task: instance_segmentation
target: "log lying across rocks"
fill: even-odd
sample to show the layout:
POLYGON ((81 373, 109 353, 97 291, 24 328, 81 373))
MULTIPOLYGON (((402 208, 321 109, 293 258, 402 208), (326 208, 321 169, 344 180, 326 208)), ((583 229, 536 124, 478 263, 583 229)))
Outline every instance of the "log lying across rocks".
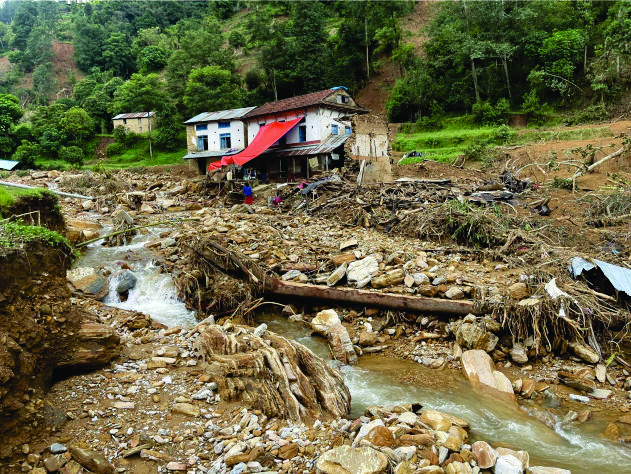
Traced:
POLYGON ((340 288, 300 283, 270 278, 265 280, 265 291, 270 294, 335 301, 342 303, 359 304, 405 311, 441 313, 465 315, 476 312, 474 303, 469 301, 461 301, 386 293, 381 293, 349 288, 340 288))

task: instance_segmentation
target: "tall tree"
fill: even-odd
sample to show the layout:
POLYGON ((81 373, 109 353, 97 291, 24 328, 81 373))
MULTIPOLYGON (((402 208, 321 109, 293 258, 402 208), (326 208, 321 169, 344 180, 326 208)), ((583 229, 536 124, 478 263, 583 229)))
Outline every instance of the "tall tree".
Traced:
POLYGON ((243 106, 244 92, 239 82, 229 71, 222 69, 218 66, 207 66, 207 67, 193 70, 190 74, 186 87, 183 101, 188 109, 190 115, 196 115, 205 111, 213 111, 237 108, 243 106))

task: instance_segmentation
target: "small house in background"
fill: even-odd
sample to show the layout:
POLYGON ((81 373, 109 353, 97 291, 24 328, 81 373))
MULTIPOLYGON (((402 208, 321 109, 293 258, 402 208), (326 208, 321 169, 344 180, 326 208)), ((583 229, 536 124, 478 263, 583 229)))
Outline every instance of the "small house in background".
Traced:
POLYGON ((136 133, 145 133, 156 129, 156 112, 152 111, 150 112, 128 113, 123 113, 116 116, 112 119, 114 127, 119 126, 123 126, 129 131, 136 133))
POLYGON ((225 156, 238 153, 247 147, 248 143, 247 125, 241 119, 256 107, 247 107, 220 111, 201 113, 185 122, 187 134, 187 153, 184 159, 193 160, 199 172, 205 174, 209 164, 225 156))

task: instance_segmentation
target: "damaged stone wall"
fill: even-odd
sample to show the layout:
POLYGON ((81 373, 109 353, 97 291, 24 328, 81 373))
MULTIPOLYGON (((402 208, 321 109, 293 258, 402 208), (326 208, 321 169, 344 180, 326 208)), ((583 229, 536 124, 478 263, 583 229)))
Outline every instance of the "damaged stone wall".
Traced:
POLYGON ((44 428, 51 409, 43 405, 42 396, 49 387, 55 370, 61 371, 82 370, 103 366, 118 354, 119 337, 113 329, 98 323, 93 316, 72 305, 66 279, 66 272, 71 262, 67 248, 54 248, 41 242, 34 241, 17 250, 11 249, 0 249, 0 437, 4 442, 0 444, 0 459, 9 456, 13 447, 28 435, 30 430, 44 428))
POLYGON ((345 144, 345 154, 352 159, 363 162, 357 184, 372 184, 392 182, 392 174, 390 160, 389 126, 385 117, 377 115, 353 115, 351 119, 353 132, 345 144))

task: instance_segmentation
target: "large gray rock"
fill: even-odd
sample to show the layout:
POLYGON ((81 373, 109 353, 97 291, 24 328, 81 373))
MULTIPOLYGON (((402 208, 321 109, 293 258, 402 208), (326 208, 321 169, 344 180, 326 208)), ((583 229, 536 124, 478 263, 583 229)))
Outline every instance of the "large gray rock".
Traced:
POLYGON ((528 362, 528 358, 525 345, 521 343, 515 343, 510 351, 510 356, 514 362, 522 364, 528 362))
POLYGON ((522 474, 524 469, 521 461, 515 457, 511 455, 499 455, 495 465, 494 474, 522 474))
POLYGON ((137 278, 131 270, 127 269, 121 272, 115 276, 116 280, 116 292, 120 294, 128 291, 134 288, 137 282, 137 278))
POLYGON ((341 446, 327 451, 318 458, 316 465, 316 472, 319 474, 377 474, 386 472, 388 465, 388 459, 384 454, 368 447, 354 448, 347 446, 341 446))
POLYGON ((500 372, 495 370, 493 362, 488 354, 482 350, 470 350, 463 353, 461 360, 464 372, 468 379, 472 384, 489 388, 505 393, 506 397, 514 401, 514 394, 511 382, 505 375, 500 372))
POLYGON ((497 344, 498 340, 497 336, 480 325, 476 323, 463 323, 458 326, 455 336, 459 345, 472 349, 479 349, 488 352, 492 351, 497 344))
POLYGON ((357 284, 371 279, 374 274, 378 272, 379 268, 379 265, 375 257, 369 256, 361 260, 350 262, 348 265, 346 274, 348 283, 351 284, 357 284))

